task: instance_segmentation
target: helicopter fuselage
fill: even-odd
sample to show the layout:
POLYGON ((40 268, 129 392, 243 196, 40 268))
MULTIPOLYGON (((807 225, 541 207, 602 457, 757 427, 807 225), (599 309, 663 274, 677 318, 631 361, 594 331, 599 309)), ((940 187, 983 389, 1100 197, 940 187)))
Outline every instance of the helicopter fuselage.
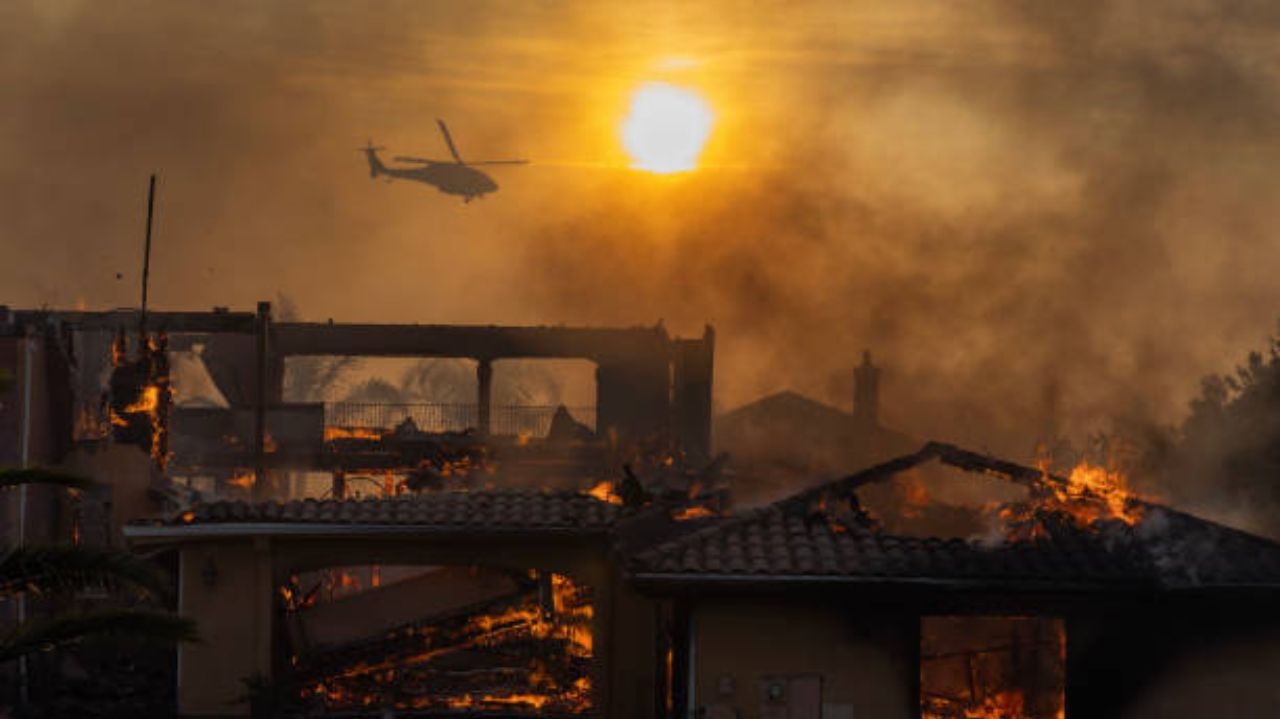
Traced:
POLYGON ((497 190, 498 184, 485 172, 475 169, 475 165, 515 165, 526 164, 527 160, 486 160, 469 163, 463 161, 456 148, 443 120, 437 120, 440 129, 454 162, 407 156, 395 156, 394 161, 416 164, 387 167, 377 155, 378 147, 374 147, 371 140, 362 150, 366 155, 372 179, 381 176, 415 181, 435 186, 443 193, 462 196, 466 202, 497 190))
POLYGON ((377 174, 393 178, 416 181, 435 186, 441 192, 448 194, 459 195, 469 200, 497 190, 498 184, 485 173, 466 165, 451 163, 434 163, 419 167, 406 168, 400 167, 380 167, 377 174))

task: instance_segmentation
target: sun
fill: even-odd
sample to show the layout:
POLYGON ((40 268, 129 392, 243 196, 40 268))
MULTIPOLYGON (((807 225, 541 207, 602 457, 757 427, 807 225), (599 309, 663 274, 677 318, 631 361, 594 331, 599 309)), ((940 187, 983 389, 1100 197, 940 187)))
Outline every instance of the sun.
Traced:
POLYGON ((621 127, 623 146, 632 159, 632 168, 663 174, 688 171, 694 169, 712 127, 714 118, 709 106, 702 98, 692 91, 665 83, 653 82, 641 86, 633 97, 629 115, 621 127))

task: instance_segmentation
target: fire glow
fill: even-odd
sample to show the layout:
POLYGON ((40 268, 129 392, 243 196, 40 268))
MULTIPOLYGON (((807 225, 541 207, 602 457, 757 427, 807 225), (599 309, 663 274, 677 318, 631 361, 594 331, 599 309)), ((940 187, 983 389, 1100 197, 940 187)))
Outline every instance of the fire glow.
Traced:
POLYGON ((1034 489, 1031 501, 1013 503, 1001 507, 998 513, 1012 541, 1045 537, 1046 531, 1041 518, 1046 514, 1068 519, 1077 527, 1087 529, 1098 523, 1113 521, 1129 526, 1137 525, 1145 515, 1144 504, 1129 490, 1127 478, 1121 471, 1091 464, 1084 460, 1076 465, 1065 479, 1050 475, 1045 464, 1041 465, 1042 477, 1034 489))
POLYGON ((616 493, 614 485, 611 481, 602 480, 589 489, 586 494, 593 497, 598 500, 620 506, 624 503, 622 497, 616 493))
MULTIPOLYGON (((457 710, 503 712, 551 712, 559 715, 589 712, 592 707, 590 669, 593 658, 592 624, 593 612, 589 588, 561 574, 543 575, 550 601, 540 600, 537 592, 526 593, 520 600, 500 605, 489 611, 431 624, 404 626, 383 637, 388 646, 401 647, 362 658, 354 657, 340 665, 328 664, 318 675, 308 668, 320 659, 303 655, 290 663, 311 675, 302 682, 299 698, 305 703, 320 700, 329 711, 356 710, 365 707, 392 707, 398 710, 457 710), (489 656, 496 665, 482 667, 472 664, 480 656, 489 656)), ((304 611, 313 601, 314 591, 302 597, 296 583, 280 588, 281 600, 287 611, 304 611)))

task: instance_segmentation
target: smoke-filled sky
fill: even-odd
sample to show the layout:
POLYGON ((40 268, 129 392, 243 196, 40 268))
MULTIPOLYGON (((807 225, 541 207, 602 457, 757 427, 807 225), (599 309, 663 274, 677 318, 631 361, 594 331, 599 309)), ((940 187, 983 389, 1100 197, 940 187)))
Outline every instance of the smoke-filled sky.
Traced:
POLYGON ((1280 315, 1280 203, 1274 202, 1280 146, 1280 6, 1260 0, 1086 0, 1071 3, 876 1, 790 2, 512 2, 332 1, 10 0, 0 5, 0 171, 1 303, 104 308, 136 304, 147 174, 161 174, 151 297, 164 308, 241 307, 286 293, 311 320, 653 325, 691 336, 709 322, 718 329, 717 402, 726 408, 785 387, 847 406, 853 365, 866 347, 885 368, 884 415, 901 429, 1021 454, 1047 425, 1080 434, 1116 420, 1176 422, 1204 373, 1225 371, 1250 348, 1261 346, 1280 315), (670 177, 629 170, 618 133, 632 92, 656 80, 699 92, 716 115, 700 170, 670 177), (493 169, 500 192, 469 204, 415 183, 372 181, 358 148, 371 139, 393 154, 444 157, 434 118, 447 119, 464 158, 528 157, 531 166, 493 169))

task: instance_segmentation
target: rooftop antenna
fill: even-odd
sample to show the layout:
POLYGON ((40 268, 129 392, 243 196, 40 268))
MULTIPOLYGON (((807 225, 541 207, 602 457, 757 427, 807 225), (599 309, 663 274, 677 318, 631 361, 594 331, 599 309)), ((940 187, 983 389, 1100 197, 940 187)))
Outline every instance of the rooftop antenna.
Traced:
POLYGON ((156 176, 153 172, 150 177, 148 197, 144 257, 142 276, 140 320, 140 352, 145 351, 146 335, 147 309, 150 257, 156 181, 156 176))

